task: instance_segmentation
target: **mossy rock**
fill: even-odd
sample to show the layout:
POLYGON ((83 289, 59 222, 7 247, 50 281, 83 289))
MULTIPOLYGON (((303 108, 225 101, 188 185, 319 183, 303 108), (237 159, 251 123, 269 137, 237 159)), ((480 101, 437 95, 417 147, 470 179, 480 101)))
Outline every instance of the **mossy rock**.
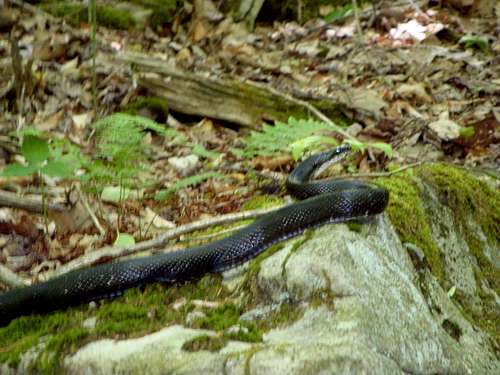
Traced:
POLYGON ((219 335, 219 336, 202 335, 186 342, 183 344, 182 349, 183 350, 191 352, 194 352, 202 350, 206 350, 214 352, 218 351, 224 347, 227 343, 228 339, 219 335))
MULTIPOLYGON (((448 272, 445 259, 447 256, 436 242, 431 229, 432 225, 439 227, 430 207, 425 206, 430 199, 429 192, 437 195, 438 202, 449 209, 452 215, 453 225, 460 237, 464 239, 471 254, 474 258, 473 269, 477 291, 473 296, 457 288, 452 296, 470 322, 481 327, 500 343, 499 315, 495 294, 500 296, 500 280, 497 260, 499 255, 488 253, 488 249, 498 249, 500 238, 500 192, 487 182, 460 167, 441 163, 432 163, 420 167, 406 173, 388 178, 380 178, 375 181, 390 190, 390 203, 386 211, 402 242, 417 246, 425 255, 425 262, 440 285, 446 290, 456 287, 448 272), (471 223, 479 225, 479 231, 471 223), (481 231, 487 238, 482 238, 481 231)), ((416 268, 421 267, 415 263, 416 268)))
MULTIPOLYGON (((193 321, 193 328, 208 329, 184 344, 182 349, 192 355, 199 351, 217 355, 233 340, 251 343, 251 353, 268 346, 259 344, 266 335, 294 326, 315 309, 326 314, 336 314, 342 304, 336 306, 334 301, 342 301, 346 296, 331 294, 335 287, 329 284, 308 295, 297 289, 294 293, 297 298, 286 301, 263 318, 250 321, 240 319, 242 314, 269 303, 259 293, 256 278, 267 266, 263 261, 278 253, 285 245, 277 244, 251 261, 246 272, 246 279, 237 291, 227 292, 220 276, 209 275, 197 281, 169 286, 154 284, 141 289, 134 288, 115 300, 100 302, 97 309, 86 305, 42 316, 36 315, 16 319, 8 326, 0 329, 0 361, 13 367, 20 363, 22 353, 38 346, 39 354, 33 365, 33 370, 43 374, 57 372, 62 358, 89 342, 105 337, 118 339, 136 337, 176 324, 184 324, 188 313, 200 308, 191 301, 198 299, 216 302, 218 307, 203 309, 204 316, 193 321), (95 326, 83 324, 95 317, 95 326)), ((429 209, 430 191, 439 202, 436 209, 445 209, 452 212, 454 226, 458 228, 477 264, 472 262, 479 287, 477 297, 482 303, 478 310, 458 288, 455 294, 446 299, 448 305, 456 306, 477 331, 488 333, 494 341, 499 339, 498 326, 499 316, 495 301, 488 288, 498 292, 498 270, 484 251, 484 241, 493 249, 498 249, 500 192, 463 169, 443 164, 431 164, 403 174, 376 180, 389 189, 391 194, 387 215, 392 223, 381 217, 377 226, 365 226, 344 233, 350 240, 358 236, 361 242, 366 241, 377 230, 393 237, 392 255, 387 258, 383 251, 376 251, 367 245, 366 253, 396 262, 407 258, 394 231, 393 226, 401 240, 418 246, 424 252, 428 268, 424 270, 435 287, 446 292, 449 288, 449 270, 440 247, 436 244, 432 226, 432 216, 429 209), (486 238, 480 238, 474 229, 468 225, 469 218, 479 225, 486 238)), ((288 272, 287 264, 303 264, 299 256, 305 257, 330 247, 335 251, 334 240, 327 239, 326 245, 315 241, 315 231, 310 231, 287 247, 287 253, 281 253, 282 267, 275 275, 289 281, 300 272, 288 272), (305 246, 300 246, 306 241, 312 243, 307 254, 305 246)), ((446 318, 438 323, 454 342, 473 332, 456 316, 446 314, 446 318)), ((410 302, 419 301, 423 304, 418 309, 421 321, 433 327, 428 321, 431 317, 424 298, 419 293, 406 294, 410 302)), ((405 272, 393 272, 398 263, 391 263, 389 273, 412 286, 406 290, 415 292, 412 278, 407 276, 412 264, 402 262, 405 272)), ((345 322, 356 322, 363 317, 349 314, 350 310, 344 304, 345 322)), ((351 254, 343 266, 357 268, 351 254)), ((372 285, 377 279, 364 278, 362 271, 358 277, 372 285)), ((268 203, 259 198, 249 204, 260 206, 268 203)), ((373 271, 377 269, 366 259, 367 270, 373 271)), ((371 293, 373 303, 376 307, 377 293, 371 293)), ((323 234, 336 236, 323 227, 323 234)), ((332 316, 333 323, 343 316, 332 316)), ((342 245, 340 252, 349 253, 342 245)), ((333 232, 342 232, 339 225, 333 232)), ((334 268, 328 263, 320 266, 334 268)), ((421 282, 430 285, 427 279, 421 282)), ((357 298, 355 293, 348 298, 357 298)))
MULTIPOLYGON (((36 361, 36 368, 42 373, 51 373, 57 370, 62 356, 72 352, 89 341, 105 337, 119 338, 140 336, 172 324, 184 323, 186 315, 195 308, 191 302, 195 299, 203 299, 223 302, 227 296, 221 283, 221 277, 217 275, 209 275, 197 281, 170 286, 159 284, 148 285, 144 289, 134 288, 126 291, 124 295, 113 300, 102 300, 97 309, 84 305, 44 315, 34 315, 21 317, 12 321, 8 326, 0 328, 0 362, 13 366, 18 365, 22 354, 43 340, 44 344, 36 361), (86 328, 84 322, 91 317, 96 318, 95 326, 86 328), (177 310, 170 306, 181 299, 187 299, 177 310)), ((210 321, 203 325, 211 329, 210 321)))

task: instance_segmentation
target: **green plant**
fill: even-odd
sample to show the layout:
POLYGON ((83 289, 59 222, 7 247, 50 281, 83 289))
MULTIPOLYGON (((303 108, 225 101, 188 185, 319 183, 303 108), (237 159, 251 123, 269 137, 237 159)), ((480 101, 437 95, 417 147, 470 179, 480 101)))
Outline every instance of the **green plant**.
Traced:
POLYGON ((459 44, 463 44, 465 48, 475 48, 480 49, 483 51, 485 51, 489 49, 489 43, 487 38, 479 36, 469 35, 465 35, 459 40, 459 44))
POLYGON ((464 127, 460 129, 459 133, 460 137, 467 141, 474 136, 475 132, 475 128, 471 126, 472 127, 464 127))
POLYGON ((75 171, 80 165, 79 159, 75 154, 73 148, 70 153, 62 147, 62 141, 57 142, 51 149, 47 141, 41 138, 28 128, 24 134, 21 146, 21 153, 25 160, 25 164, 17 163, 7 165, 0 174, 3 177, 10 177, 29 176, 36 175, 40 181, 42 200, 42 208, 46 229, 48 224, 47 220, 46 201, 45 187, 42 176, 45 175, 53 177, 66 178, 72 177, 75 171))
POLYGON ((6 177, 29 176, 35 174, 40 175, 44 174, 48 176, 66 178, 72 176, 74 172, 79 166, 79 162, 75 159, 73 154, 64 154, 62 149, 55 149, 51 152, 48 142, 41 138, 35 135, 25 135, 21 147, 21 153, 26 162, 25 164, 17 163, 7 165, 1 173, 0 171, 0 176, 6 177))
POLYGON ((316 121, 311 119, 297 119, 290 117, 287 124, 276 120, 274 126, 263 124, 261 132, 252 131, 250 136, 244 140, 245 146, 243 150, 235 151, 246 157, 252 157, 257 155, 264 156, 269 156, 281 152, 289 152, 293 143, 310 136, 332 131, 332 127, 325 123, 316 121))
POLYGON ((344 19, 347 17, 351 16, 354 12, 354 8, 352 4, 346 4, 328 13, 324 18, 324 20, 328 23, 336 22, 344 19))
POLYGON ((137 186, 138 179, 136 177, 139 173, 147 170, 145 163, 149 147, 143 142, 145 131, 153 131, 166 137, 176 132, 166 128, 147 118, 123 113, 115 113, 96 122, 93 126, 96 132, 96 160, 86 165, 88 173, 83 176, 83 181, 88 187, 92 186, 99 191, 107 184, 117 185, 123 188, 137 186))
MULTIPOLYGON (((297 119, 290 117, 287 124, 277 121, 274 126, 264 124, 261 132, 253 131, 250 136, 244 140, 245 146, 243 150, 239 149, 233 150, 236 154, 246 157, 252 157, 256 155, 267 156, 282 152, 290 152, 296 161, 308 151, 322 147, 326 145, 330 146, 339 144, 336 139, 326 134, 330 132, 341 129, 340 127, 331 125, 311 119, 297 119)), ((390 145, 382 142, 362 142, 355 139, 345 140, 346 143, 350 143, 355 151, 364 151, 365 148, 376 148, 382 150, 390 159, 392 156, 392 149, 390 145)))
MULTIPOLYGON (((218 153, 207 150, 201 145, 189 143, 186 137, 172 129, 166 128, 147 118, 124 113, 116 113, 100 120, 95 123, 97 149, 96 154, 97 160, 85 165, 89 172, 82 177, 88 188, 93 186, 94 192, 103 190, 110 185, 119 186, 120 191, 126 192, 130 188, 138 187, 140 181, 137 177, 140 173, 149 170, 145 162, 148 157, 149 147, 142 142, 146 131, 151 131, 171 139, 173 143, 191 146, 194 154, 207 158, 216 158, 218 153), (129 162, 134 159, 134 163, 129 162)), ((213 172, 206 172, 200 174, 184 178, 172 184, 169 188, 158 191, 155 196, 155 200, 164 200, 173 193, 185 187, 196 185, 209 178, 221 177, 221 173, 213 172)), ((120 198, 127 194, 119 193, 120 198)))
POLYGON ((164 200, 169 197, 172 193, 176 192, 186 187, 193 186, 198 184, 209 178, 219 178, 223 176, 223 175, 217 172, 208 172, 196 175, 195 175, 181 179, 174 183, 169 188, 158 191, 155 196, 155 200, 164 200))

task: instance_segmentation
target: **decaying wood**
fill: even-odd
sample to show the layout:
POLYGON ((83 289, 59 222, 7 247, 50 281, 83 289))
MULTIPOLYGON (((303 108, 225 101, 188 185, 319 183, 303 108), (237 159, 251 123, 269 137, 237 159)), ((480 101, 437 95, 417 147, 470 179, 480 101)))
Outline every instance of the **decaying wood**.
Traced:
POLYGON ((213 118, 255 128, 259 128, 263 121, 287 121, 289 116, 301 118, 314 116, 307 107, 261 87, 257 87, 237 80, 214 78, 181 70, 169 64, 165 61, 149 57, 127 54, 123 54, 115 57, 119 61, 132 64, 139 73, 138 80, 139 85, 148 89, 152 94, 166 99, 172 110, 182 113, 213 118))
MULTIPOLYGON (((327 96, 321 95, 313 95, 307 92, 297 92, 296 88, 293 94, 279 91, 270 86, 250 81, 242 81, 235 79, 210 77, 205 73, 194 73, 180 69, 167 61, 142 55, 123 53, 112 57, 113 63, 130 63, 138 73, 137 84, 146 89, 153 95, 163 98, 168 102, 170 109, 180 113, 222 120, 257 129, 265 122, 281 121, 286 123, 291 115, 297 118, 315 118, 328 124, 335 125, 323 112, 335 113, 337 117, 341 113, 354 120, 363 123, 370 123, 380 118, 382 109, 386 104, 378 95, 370 90, 356 88, 348 86, 343 90, 337 90, 327 96), (296 97, 308 99, 301 100, 296 97)), ((335 126, 332 126, 332 130, 340 133, 345 138, 353 138, 335 126)))
MULTIPOLYGON (((4 206, 7 207, 18 208, 23 209, 29 212, 38 213, 43 213, 43 205, 41 197, 38 199, 34 198, 22 197, 17 194, 2 190, 0 190, 0 207, 4 206)), ((46 206, 48 211, 63 212, 68 210, 64 205, 59 204, 47 203, 46 206)))

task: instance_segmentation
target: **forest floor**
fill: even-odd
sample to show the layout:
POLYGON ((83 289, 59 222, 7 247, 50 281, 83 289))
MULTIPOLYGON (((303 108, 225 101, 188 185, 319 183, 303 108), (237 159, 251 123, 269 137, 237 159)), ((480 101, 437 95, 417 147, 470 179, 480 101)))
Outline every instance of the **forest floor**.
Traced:
MULTIPOLYGON (((417 163, 443 161, 484 171, 498 181, 500 102, 500 31, 495 19, 469 17, 447 8, 416 9, 410 5, 387 6, 374 14, 371 7, 359 12, 359 25, 353 16, 330 20, 314 19, 302 26, 295 22, 258 23, 252 32, 226 14, 180 9, 169 27, 121 30, 97 26, 96 63, 93 69, 91 27, 84 22, 74 25, 27 4, 1 9, 0 67, 2 74, 0 85, 0 166, 17 165, 0 176, 3 204, 0 210, 0 262, 17 275, 2 276, 6 286, 23 284, 82 256, 114 244, 140 250, 163 246, 169 238, 159 235, 175 227, 203 219, 211 223, 220 215, 281 203, 285 194, 279 184, 295 164, 294 156, 348 138, 363 151, 336 170, 336 174, 380 174, 417 163), (307 109, 310 117, 300 120, 263 113, 260 117, 278 121, 274 134, 268 127, 260 139, 254 132, 262 125, 242 120, 228 121, 225 114, 208 116, 206 110, 172 104, 147 85, 148 72, 138 72, 129 64, 113 60, 129 52, 161 62, 203 82, 204 77, 216 82, 258 83, 278 97, 307 109), (29 209, 10 194, 32 203, 29 209), (284 125, 300 129, 293 135, 284 125), (121 117, 105 117, 118 112, 127 114, 121 117)), ((182 92, 176 93, 185 102, 199 100, 182 92)), ((169 75, 159 72, 155 77, 169 85, 169 75)))

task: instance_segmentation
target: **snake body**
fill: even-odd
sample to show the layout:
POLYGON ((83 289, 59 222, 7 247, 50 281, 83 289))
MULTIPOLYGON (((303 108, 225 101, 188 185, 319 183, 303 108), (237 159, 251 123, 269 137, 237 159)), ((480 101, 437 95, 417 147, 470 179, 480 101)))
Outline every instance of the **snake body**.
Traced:
POLYGON ((236 266, 254 257, 273 244, 299 234, 306 229, 331 222, 340 222, 360 217, 381 213, 387 205, 389 198, 388 191, 382 187, 358 181, 341 180, 309 181, 312 174, 325 163, 339 157, 351 149, 347 144, 329 151, 313 155, 298 165, 287 180, 287 188, 295 196, 306 199, 292 204, 258 218, 254 222, 226 238, 201 246, 178 251, 100 265, 80 270, 76 270, 50 280, 25 287, 11 290, 0 295, 0 325, 5 325, 18 316, 60 309, 92 300, 116 296, 126 289, 157 281, 169 283, 198 277, 206 273, 219 272, 236 266))

